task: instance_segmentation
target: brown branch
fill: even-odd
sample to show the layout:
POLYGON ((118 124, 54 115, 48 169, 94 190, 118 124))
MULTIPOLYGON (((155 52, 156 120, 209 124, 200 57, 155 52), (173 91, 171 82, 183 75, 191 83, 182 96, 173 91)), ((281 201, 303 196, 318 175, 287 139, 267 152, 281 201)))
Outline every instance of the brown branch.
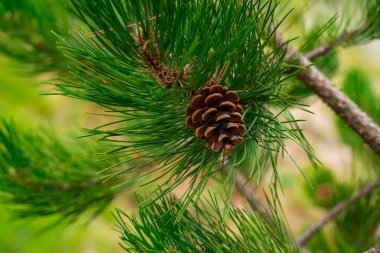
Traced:
MULTIPOLYGON (((295 62, 306 69, 295 76, 307 86, 327 104, 346 124, 350 126, 377 155, 380 156, 380 127, 360 108, 347 96, 333 84, 331 80, 326 77, 317 67, 313 66, 309 59, 295 50, 291 46, 287 46, 286 50, 285 62, 293 63, 295 62)), ((284 40, 277 33, 276 40, 279 45, 284 45, 284 40)))
POLYGON ((312 225, 310 229, 306 231, 303 235, 302 234, 298 240, 299 246, 303 247, 310 239, 313 235, 317 232, 326 224, 333 219, 339 214, 343 211, 350 207, 349 206, 354 204, 363 198, 371 194, 374 190, 380 186, 380 175, 376 180, 369 184, 365 186, 355 193, 349 198, 343 201, 338 204, 333 208, 326 213, 324 217, 313 225, 312 225))
POLYGON ((189 71, 190 65, 189 63, 182 67, 180 73, 178 73, 178 69, 174 66, 168 67, 161 61, 160 56, 160 52, 154 36, 153 31, 148 39, 143 36, 142 35, 140 39, 137 34, 133 34, 134 39, 136 44, 139 48, 140 53, 150 67, 149 71, 153 75, 163 88, 168 89, 172 88, 175 84, 179 88, 183 86, 187 81, 188 76, 187 75, 189 71), (150 47, 147 46, 150 45, 150 47))
POLYGON ((363 32, 363 27, 361 27, 357 29, 349 32, 344 32, 338 37, 335 40, 314 49, 310 52, 305 54, 305 57, 311 61, 312 61, 319 57, 323 56, 327 54, 338 46, 350 39, 358 35, 363 32))
POLYGON ((334 49, 341 43, 345 40, 346 36, 347 35, 343 34, 336 39, 336 40, 321 46, 314 49, 310 52, 305 54, 305 57, 311 61, 312 61, 319 57, 323 56, 327 54, 334 49))
MULTIPOLYGON (((247 202, 249 206, 253 211, 257 211, 261 214, 266 215, 270 214, 270 212, 268 208, 264 203, 264 202, 260 196, 258 195, 256 190, 253 186, 249 184, 249 181, 245 175, 239 170, 237 170, 234 185, 234 187, 241 195, 247 202)), ((222 168, 222 173, 226 176, 229 172, 226 166, 223 166, 223 160, 219 158, 218 162, 217 167, 222 168)))
POLYGON ((363 253, 380 253, 380 244, 378 245, 377 245, 374 247, 363 253))
MULTIPOLYGON (((311 89, 348 125, 352 128, 375 153, 380 157, 380 129, 378 125, 360 108, 348 97, 340 90, 322 73, 314 66, 310 66, 308 69, 298 74, 297 78, 304 82, 311 89)), ((300 65, 306 67, 312 63, 302 55, 298 57, 300 65)))
MULTIPOLYGON (((127 28, 135 28, 135 31, 130 33, 139 49, 140 53, 146 62, 150 67, 148 71, 154 76, 163 88, 168 89, 172 88, 175 83, 177 88, 182 86, 186 84, 187 75, 189 71, 190 65, 189 63, 182 67, 180 71, 174 66, 168 67, 161 61, 160 56, 160 52, 152 29, 150 36, 146 39, 144 35, 139 35, 137 31, 140 25, 146 22, 141 20, 141 22, 137 22, 126 25, 127 28)), ((91 38, 106 34, 106 30, 99 30, 87 34, 87 37, 91 38)), ((148 19, 148 21, 153 21, 157 19, 157 16, 153 16, 148 19)), ((109 31, 114 32, 114 29, 112 28, 108 28, 109 31)))
MULTIPOLYGON (((236 175, 235 184, 235 189, 244 197, 248 204, 251 209, 255 212, 257 212, 263 216, 271 220, 272 219, 271 212, 260 196, 258 195, 256 190, 252 185, 248 184, 248 180, 240 170, 238 170, 236 175)), ((300 252, 303 253, 310 253, 310 251, 304 247, 300 245, 300 252)), ((276 226, 276 222, 272 220, 273 224, 271 225, 276 226)))
POLYGON ((236 176, 235 183, 235 187, 239 192, 246 200, 248 204, 252 210, 260 212, 262 214, 268 214, 270 213, 267 207, 264 203, 261 197, 257 194, 256 189, 249 184, 248 185, 248 180, 241 171, 238 170, 236 176))

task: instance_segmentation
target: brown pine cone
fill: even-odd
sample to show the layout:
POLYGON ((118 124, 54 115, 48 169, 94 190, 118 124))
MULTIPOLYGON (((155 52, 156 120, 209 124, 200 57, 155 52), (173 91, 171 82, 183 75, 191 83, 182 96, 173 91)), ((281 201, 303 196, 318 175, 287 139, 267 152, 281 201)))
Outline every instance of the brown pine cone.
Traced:
POLYGON ((244 140, 241 135, 247 130, 242 119, 243 109, 239 103, 240 99, 237 93, 233 91, 228 91, 228 88, 215 84, 209 87, 204 87, 198 95, 193 96, 190 104, 187 108, 186 113, 187 116, 186 125, 195 131, 196 137, 202 139, 207 139, 206 147, 214 152, 218 152, 222 149, 224 153, 228 153, 232 150, 234 146, 240 145, 244 140))

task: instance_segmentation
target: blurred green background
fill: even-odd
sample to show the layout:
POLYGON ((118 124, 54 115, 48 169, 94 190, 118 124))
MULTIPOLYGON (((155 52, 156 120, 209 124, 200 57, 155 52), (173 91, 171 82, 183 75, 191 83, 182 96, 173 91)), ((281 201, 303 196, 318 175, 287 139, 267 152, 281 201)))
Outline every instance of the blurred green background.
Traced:
MULTIPOLYGON (((54 217, 49 218, 17 220, 13 219, 11 208, 0 203, 0 253, 9 253, 80 252, 122 252, 117 244, 119 235, 113 231, 114 221, 111 213, 115 206, 111 206, 101 215, 88 223, 85 218, 68 227, 60 226, 46 229, 54 217)), ((22 73, 22 65, 11 61, 5 57, 0 56, 0 113, 4 119, 14 119, 18 124, 35 127, 42 124, 63 132, 70 130, 76 131, 91 121, 91 116, 85 112, 90 106, 71 99, 55 96, 42 96, 37 94, 51 89, 45 84, 40 84, 52 78, 53 74, 36 76, 31 74, 22 73)), ((134 202, 132 196, 125 195, 116 200, 119 207, 123 206, 132 210, 134 202)))

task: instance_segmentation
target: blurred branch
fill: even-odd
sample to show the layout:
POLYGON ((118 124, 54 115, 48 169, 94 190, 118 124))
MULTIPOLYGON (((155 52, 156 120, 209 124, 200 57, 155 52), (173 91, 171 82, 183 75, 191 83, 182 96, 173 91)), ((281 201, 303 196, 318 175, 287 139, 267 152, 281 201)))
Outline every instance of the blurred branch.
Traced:
MULTIPOLYGON (((316 94, 348 125, 352 128, 375 153, 380 157, 380 127, 360 108, 347 96, 334 85, 331 80, 326 77, 315 65, 314 67, 308 58, 295 50, 289 45, 286 48, 286 52, 285 61, 291 63, 295 62, 306 69, 295 76, 312 90, 316 94)), ((279 46, 285 43, 280 34, 276 34, 276 40, 279 46)))
POLYGON ((380 244, 379 244, 374 247, 363 253, 380 253, 380 244))
MULTIPOLYGON (((339 214, 363 198, 371 194, 374 190, 380 186, 380 175, 378 178, 370 184, 366 185, 354 194, 348 199, 344 200, 334 207, 329 211, 327 213, 324 217, 309 228, 298 240, 298 244, 302 247, 310 240, 313 235, 317 232, 326 224, 333 219, 339 214)), ((371 252, 380 252, 378 251, 368 251, 371 252)))
POLYGON ((319 57, 323 56, 327 54, 338 46, 345 40, 346 36, 345 32, 344 34, 340 35, 337 39, 326 44, 321 46, 314 49, 310 52, 305 54, 305 57, 311 61, 312 61, 319 57))
MULTIPOLYGON (((316 58, 322 56, 326 54, 337 47, 341 45, 346 46, 363 43, 376 39, 380 37, 380 23, 378 17, 380 13, 380 0, 365 0, 360 2, 362 6, 356 6, 360 9, 362 7, 364 14, 360 23, 354 29, 350 30, 346 27, 337 38, 332 41, 313 50, 305 55, 311 62, 316 58)), ((346 26, 351 23, 352 22, 347 22, 346 26)))
POLYGON ((268 214, 270 213, 268 209, 261 198, 257 193, 255 188, 248 184, 248 180, 240 170, 238 170, 236 175, 235 186, 235 187, 247 201, 249 205, 252 210, 257 211, 263 214, 268 214))
POLYGON ((350 32, 344 32, 334 40, 326 44, 321 46, 314 49, 310 52, 305 54, 305 57, 310 61, 312 61, 319 57, 323 56, 327 54, 343 43, 361 33, 362 33, 363 28, 359 28, 350 32))
MULTIPOLYGON (((238 170, 236 175, 235 186, 235 187, 245 199, 248 203, 249 207, 254 211, 257 212, 264 217, 271 219, 271 212, 268 208, 264 203, 261 197, 258 195, 256 190, 252 185, 248 184, 248 180, 243 173, 239 170, 238 170)), ((310 253, 307 249, 301 246, 300 249, 301 253, 310 253)))

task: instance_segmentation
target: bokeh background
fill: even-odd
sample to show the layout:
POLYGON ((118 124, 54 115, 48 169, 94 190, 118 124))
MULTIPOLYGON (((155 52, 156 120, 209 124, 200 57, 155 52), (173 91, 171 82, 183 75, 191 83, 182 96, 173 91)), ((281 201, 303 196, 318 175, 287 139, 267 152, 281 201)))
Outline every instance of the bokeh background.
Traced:
MULTIPOLYGON (((375 170, 377 160, 370 155, 362 155, 370 152, 361 145, 354 133, 344 128, 334 114, 315 95, 302 100, 309 105, 313 114, 297 110, 293 112, 296 118, 305 120, 301 125, 318 158, 331 172, 326 173, 314 171, 304 153, 290 142, 289 151, 297 161, 299 166, 316 184, 313 189, 309 188, 306 180, 290 160, 286 158, 280 162, 280 174, 284 189, 282 200, 291 230, 296 234, 323 215, 334 202, 335 186, 330 185, 338 180, 342 184, 368 179, 375 170)), ((0 98, 0 116, 6 119, 13 119, 20 125, 36 127, 42 125, 52 128, 59 133, 74 131, 73 138, 80 135, 80 129, 99 125, 104 119, 87 113, 101 110, 94 105, 60 96, 47 96, 38 94, 52 91, 52 87, 47 83, 60 74, 53 69, 48 71, 34 71, 29 68, 28 62, 16 59, 6 52, 0 51, 0 98)), ((0 253, 22 253, 79 252, 83 253, 102 252, 123 252, 118 245, 118 233, 113 230, 115 222, 111 214, 116 206, 130 212, 136 209, 134 194, 129 191, 119 197, 99 216, 89 223, 84 219, 67 227, 59 226, 47 230, 43 230, 49 222, 49 218, 18 220, 12 219, 12 210, 0 203, 0 253)), ((361 105, 373 117, 379 119, 380 89, 380 41, 374 41, 367 44, 338 50, 335 56, 339 63, 332 78, 337 85, 343 89, 343 85, 347 83, 348 90, 351 84, 366 85, 372 89, 370 99, 360 89, 349 95, 361 98, 361 105)), ((16 34, 12 34, 15 30, 6 30, 0 24, 0 39, 2 43, 16 34)), ((76 25, 68 19, 62 22, 67 26, 76 25)), ((236 202, 242 201, 236 194, 236 202)), ((20 54, 28 54, 27 49, 20 54)), ((4 22, 6 15, 2 13, 4 22)), ((32 49, 31 54, 35 53, 32 49)))

